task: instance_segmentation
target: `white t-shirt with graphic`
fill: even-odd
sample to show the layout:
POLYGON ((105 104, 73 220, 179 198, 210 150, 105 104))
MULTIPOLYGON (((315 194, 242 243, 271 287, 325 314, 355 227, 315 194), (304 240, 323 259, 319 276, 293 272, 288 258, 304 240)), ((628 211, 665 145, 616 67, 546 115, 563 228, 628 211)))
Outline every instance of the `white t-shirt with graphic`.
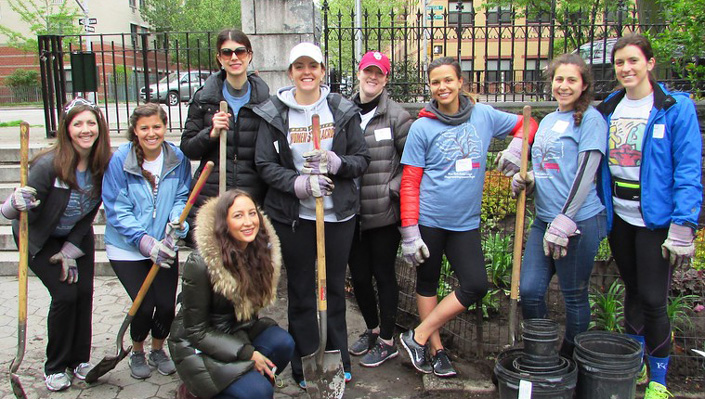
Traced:
MULTIPOLYGON (((620 101, 611 117, 609 129, 609 157, 608 161, 612 177, 633 181, 639 181, 642 162, 642 153, 645 130, 650 113, 653 107, 653 92, 649 95, 639 100, 632 100, 625 97, 620 101)), ((640 210, 640 202, 613 197, 614 212, 621 218, 632 225, 641 227, 645 226, 640 210)))

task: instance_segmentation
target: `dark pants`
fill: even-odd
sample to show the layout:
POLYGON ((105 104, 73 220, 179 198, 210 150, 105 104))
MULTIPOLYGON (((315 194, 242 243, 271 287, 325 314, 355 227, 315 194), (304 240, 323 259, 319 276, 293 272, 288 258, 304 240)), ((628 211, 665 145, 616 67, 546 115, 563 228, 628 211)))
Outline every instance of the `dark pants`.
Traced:
POLYGON ((359 231, 359 224, 357 224, 349 258, 349 265, 356 299, 368 329, 380 327, 380 337, 389 341, 393 337, 398 301, 398 288, 395 271, 395 265, 400 239, 400 234, 397 225, 391 225, 373 229, 359 231), (378 304, 377 297, 379 297, 379 317, 378 314, 378 304), (374 292, 376 283, 377 293, 374 292))
MULTIPOLYGON (((280 239, 284 263, 287 271, 288 303, 288 314, 289 330, 296 344, 295 351, 291 361, 293 377, 299 382, 303 376, 301 357, 315 352, 319 344, 316 291, 316 236, 315 221, 301 220, 294 232, 290 225, 272 222, 280 239)), ((345 271, 355 225, 355 218, 343 222, 325 223, 327 290, 327 350, 340 349, 345 370, 350 372, 350 357, 347 350, 347 331, 345 315, 345 271)))
POLYGON ((478 229, 466 231, 452 231, 443 229, 420 226, 421 237, 427 246, 430 254, 429 258, 417 268, 417 294, 426 297, 436 296, 441 271, 442 259, 444 253, 461 286, 454 291, 458 300, 463 306, 467 307, 481 299, 486 295, 488 287, 487 275, 481 245, 480 237, 478 229))
POLYGON ((62 265, 49 263, 49 258, 60 251, 65 241, 64 238, 49 238, 43 247, 29 263, 29 267, 48 289, 51 299, 47 320, 48 337, 46 351, 47 360, 44 367, 44 371, 46 375, 64 372, 68 367, 72 370, 81 363, 89 361, 92 335, 92 306, 94 282, 94 235, 92 230, 84 238, 79 248, 86 254, 77 259, 78 275, 78 282, 73 284, 59 281, 62 265))
MULTIPOLYGON (((143 342, 151 331, 152 339, 165 339, 168 335, 175 316, 175 304, 178 281, 178 257, 170 269, 161 268, 155 278, 143 301, 130 325, 131 339, 135 342, 143 342)), ((150 259, 138 261, 110 261, 112 268, 130 297, 134 301, 153 263, 150 259)))
MULTIPOLYGON (((255 349, 274 363, 277 369, 276 373, 279 374, 288 364, 294 351, 294 342, 291 336, 285 331, 276 325, 267 329, 257 336, 252 343, 255 349)), ((269 379, 257 371, 253 369, 236 380, 223 391, 214 398, 217 399, 266 399, 273 398, 274 389, 269 379)))
POLYGON ((671 343, 671 327, 666 309, 672 273, 672 269, 667 260, 662 257, 661 246, 668 234, 667 228, 652 230, 631 225, 614 214, 613 228, 609 236, 610 247, 625 286, 625 333, 644 336, 648 354, 658 357, 665 357, 669 355, 671 343))

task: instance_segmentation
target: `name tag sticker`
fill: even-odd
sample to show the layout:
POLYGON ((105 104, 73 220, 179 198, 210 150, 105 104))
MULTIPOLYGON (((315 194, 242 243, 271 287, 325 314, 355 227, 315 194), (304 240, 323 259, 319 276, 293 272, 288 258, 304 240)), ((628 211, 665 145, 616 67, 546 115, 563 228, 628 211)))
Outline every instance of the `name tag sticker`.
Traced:
POLYGON ((557 121, 556 121, 552 128, 552 130, 559 133, 563 133, 569 125, 569 122, 563 120, 559 120, 557 121))
POLYGON ((473 170, 472 159, 468 158, 463 158, 465 159, 460 159, 456 161, 456 163, 455 168, 457 172, 461 172, 473 170))
POLYGON ((524 380, 520 380, 519 382, 518 399, 531 399, 532 389, 532 382, 524 380))
POLYGON ((391 129, 389 128, 382 128, 380 129, 376 129, 374 132, 375 137, 376 141, 391 140, 392 138, 391 129))
POLYGON ((274 147, 278 155, 279 153, 279 148, 278 141, 274 141, 276 142, 273 142, 274 147))
POLYGON ((653 138, 657 139, 661 139, 664 138, 665 132, 665 125, 663 124, 655 124, 653 130, 653 138))

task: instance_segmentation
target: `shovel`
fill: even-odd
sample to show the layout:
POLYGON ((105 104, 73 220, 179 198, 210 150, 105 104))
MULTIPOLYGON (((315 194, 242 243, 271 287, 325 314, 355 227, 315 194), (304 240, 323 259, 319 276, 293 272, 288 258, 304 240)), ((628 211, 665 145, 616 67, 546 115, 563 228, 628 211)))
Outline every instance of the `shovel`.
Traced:
MULTIPOLYGON (((523 243, 526 195, 526 192, 523 190, 518 194, 517 203, 515 225, 515 233, 513 251, 513 262, 511 279, 510 296, 509 333, 511 346, 515 345, 517 336, 516 332, 517 322, 517 307, 523 243)), ((521 158, 520 173, 521 177, 525 179, 527 174, 528 160, 528 141, 530 125, 531 111, 531 106, 528 105, 523 107, 523 132, 521 158)))
MULTIPOLYGON (((157 264, 153 264, 130 308, 118 332, 117 339, 117 350, 115 356, 106 356, 94 367, 87 374, 85 380, 88 383, 92 383, 105 374, 116 367, 119 362, 127 356, 132 347, 130 345, 126 350, 123 346, 124 336, 127 329, 134 317, 148 291, 160 268, 157 264)), ((196 200, 214 165, 213 161, 209 161, 204 168, 191 193, 179 219, 179 224, 182 224, 196 200)))
MULTIPOLYGON (((303 372, 306 383, 306 391, 311 399, 337 399, 342 398, 345 388, 345 381, 344 372, 340 350, 325 351, 327 340, 327 307, 325 245, 324 220, 324 206, 322 197, 316 197, 316 230, 317 252, 317 302, 318 310, 319 348, 312 354, 302 357, 303 372)), ((312 118, 313 137, 315 149, 320 149, 320 120, 318 115, 314 114, 312 118)))
MULTIPOLYGON (((222 129, 220 133, 219 140, 219 189, 218 194, 223 195, 226 190, 227 164, 227 137, 228 129, 222 129)), ((228 112, 228 103, 225 101, 220 101, 220 112, 228 112)))
MULTIPOLYGON (((26 345, 27 309, 28 277, 28 216, 26 211, 22 211, 19 217, 19 254, 18 277, 19 285, 18 340, 17 353, 10 365, 10 381, 13 392, 16 398, 24 399, 26 396, 18 375, 16 374, 24 357, 26 345)), ((26 122, 21 122, 20 127, 20 186, 26 186, 28 178, 28 158, 29 136, 29 124, 26 122)))

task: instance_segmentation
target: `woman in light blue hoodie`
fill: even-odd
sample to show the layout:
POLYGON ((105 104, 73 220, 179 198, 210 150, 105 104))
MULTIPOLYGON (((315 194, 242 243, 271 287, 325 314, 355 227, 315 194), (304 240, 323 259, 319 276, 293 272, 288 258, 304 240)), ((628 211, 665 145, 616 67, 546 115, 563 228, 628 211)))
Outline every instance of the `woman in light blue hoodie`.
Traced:
POLYGON ((295 353, 292 359, 292 374, 297 383, 305 389, 301 357, 313 353, 318 347, 315 269, 316 252, 315 197, 324 197, 325 221, 325 241, 331 244, 326 249, 328 312, 328 348, 341 350, 346 380, 351 380, 350 358, 347 349, 347 337, 344 282, 347 259, 355 227, 355 215, 359 210, 359 195, 354 180, 364 173, 369 163, 370 158, 360 127, 359 109, 349 101, 337 94, 330 93, 328 86, 321 84, 325 73, 322 54, 319 47, 311 43, 302 43, 291 49, 288 73, 295 86, 282 88, 269 100, 254 109, 263 119, 258 133, 255 160, 260 175, 269 186, 264 203, 264 208, 280 238, 284 263, 287 270, 289 330, 296 344, 295 353), (321 130, 320 150, 314 149, 311 116, 319 114, 321 130))

